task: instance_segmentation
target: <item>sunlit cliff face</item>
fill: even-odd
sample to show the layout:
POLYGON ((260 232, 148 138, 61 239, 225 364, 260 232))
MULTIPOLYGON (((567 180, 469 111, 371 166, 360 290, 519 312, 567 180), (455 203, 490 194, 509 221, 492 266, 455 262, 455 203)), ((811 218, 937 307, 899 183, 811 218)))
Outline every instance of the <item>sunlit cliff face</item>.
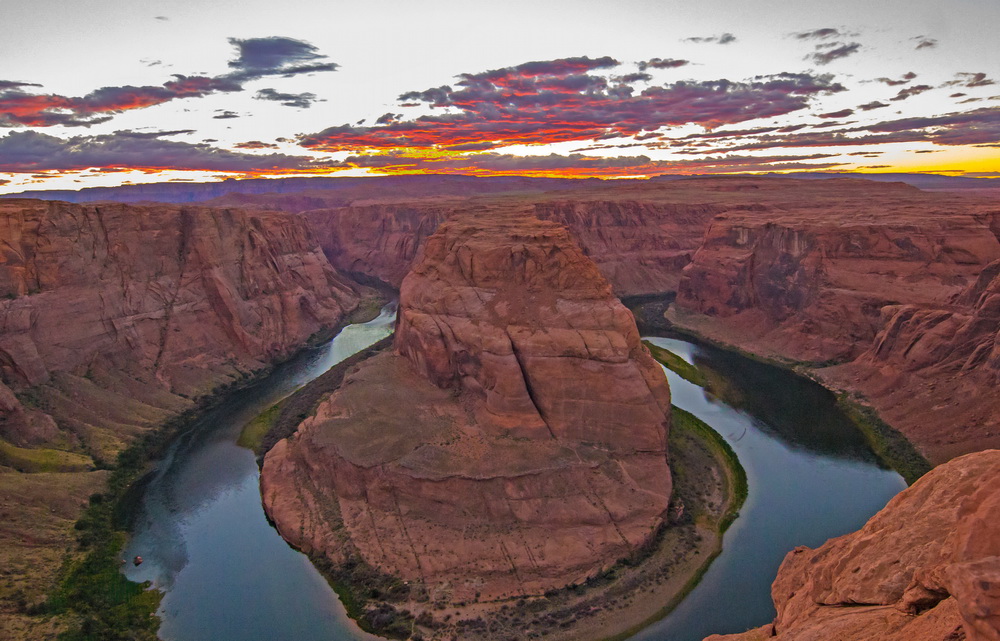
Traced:
POLYGON ((965 0, 960 10, 945 12, 931 0, 880 3, 804 1, 793 7, 771 0, 742 3, 625 2, 611 10, 596 2, 511 2, 502 11, 449 0, 420 8, 408 2, 355 3, 303 0, 277 11, 262 0, 244 2, 237 14, 228 7, 178 0, 148 10, 105 0, 46 13, 18 5, 7 10, 0 104, 0 192, 160 181, 301 175, 444 174, 619 178, 677 174, 808 171, 927 172, 990 176, 1000 173, 1000 87, 993 76, 1000 63, 989 27, 1000 22, 1000 6, 992 0, 965 0))

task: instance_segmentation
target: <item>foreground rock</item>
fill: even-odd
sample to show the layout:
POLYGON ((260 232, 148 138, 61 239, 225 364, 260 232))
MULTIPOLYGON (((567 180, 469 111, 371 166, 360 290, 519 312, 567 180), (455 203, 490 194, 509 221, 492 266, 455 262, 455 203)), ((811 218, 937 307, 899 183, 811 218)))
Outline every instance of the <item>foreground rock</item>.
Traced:
POLYGON ((1000 483, 1000 451, 990 450, 960 457, 933 470, 894 499, 857 532, 833 539, 815 550, 800 546, 786 556, 771 591, 778 614, 773 624, 743 634, 708 637, 713 641, 754 641, 771 637, 779 641, 954 641, 997 641, 1000 637, 1000 483))
POLYGON ((284 538, 308 552, 341 564, 354 554, 375 569, 417 584, 439 603, 492 600, 539 594, 585 580, 647 544, 664 521, 672 488, 665 452, 671 399, 663 372, 642 346, 631 314, 612 296, 610 286, 560 226, 522 215, 491 218, 466 217, 448 221, 430 238, 417 265, 403 283, 395 353, 379 355, 357 368, 289 440, 279 442, 263 461, 262 490, 265 507, 284 538))

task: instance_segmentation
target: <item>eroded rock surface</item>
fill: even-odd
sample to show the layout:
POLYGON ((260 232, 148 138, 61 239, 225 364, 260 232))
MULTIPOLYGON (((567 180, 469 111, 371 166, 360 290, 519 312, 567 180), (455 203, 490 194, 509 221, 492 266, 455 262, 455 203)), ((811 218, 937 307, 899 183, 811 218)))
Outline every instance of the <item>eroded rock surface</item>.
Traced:
POLYGON ((989 450, 957 458, 934 469, 891 501, 859 531, 829 541, 818 549, 798 548, 787 554, 771 590, 778 615, 772 624, 745 634, 709 637, 707 641, 754 641, 771 637, 779 641, 954 641, 996 641, 1000 638, 1000 496, 1000 450, 989 450))
POLYGON ((443 224, 427 243, 421 259, 403 282, 394 354, 381 354, 358 367, 289 440, 280 442, 265 458, 261 481, 264 504, 283 536, 295 545, 341 563, 351 547, 367 562, 387 573, 426 585, 433 597, 461 601, 537 594, 584 580, 647 543, 665 518, 672 484, 665 456, 671 397, 663 373, 642 346, 631 314, 612 296, 610 286, 561 226, 520 215, 493 217, 460 217, 443 224))
POLYGON ((109 456, 136 431, 155 424, 218 385, 262 367, 306 341, 317 330, 335 325, 359 300, 349 281, 331 267, 305 225, 291 215, 168 206, 143 207, 117 204, 79 205, 31 200, 0 200, 0 354, 0 436, 18 446, 52 445, 109 456), (23 404, 15 393, 28 393, 33 403, 23 404))

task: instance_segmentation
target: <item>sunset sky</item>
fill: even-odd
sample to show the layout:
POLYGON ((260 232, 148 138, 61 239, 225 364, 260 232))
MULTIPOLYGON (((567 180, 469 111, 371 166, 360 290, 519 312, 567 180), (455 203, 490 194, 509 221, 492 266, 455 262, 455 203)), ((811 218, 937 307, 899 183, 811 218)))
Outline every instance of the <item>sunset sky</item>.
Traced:
POLYGON ((628 177, 672 174, 790 171, 931 172, 988 177, 1000 176, 1000 0, 689 0, 444 1, 228 0, 222 1, 2 0, 4 36, 0 43, 0 193, 174 180, 210 180, 231 177, 429 173, 503 175, 628 177))

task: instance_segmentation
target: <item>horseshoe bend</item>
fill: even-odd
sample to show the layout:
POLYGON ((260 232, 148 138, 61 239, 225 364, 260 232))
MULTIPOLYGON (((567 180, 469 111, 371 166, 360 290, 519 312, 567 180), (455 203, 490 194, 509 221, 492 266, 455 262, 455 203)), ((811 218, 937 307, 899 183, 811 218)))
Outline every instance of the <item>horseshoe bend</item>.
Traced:
POLYGON ((278 443, 263 461, 262 486, 265 507, 284 537, 299 548, 341 564, 352 553, 375 569, 419 586, 432 600, 464 604, 534 596, 582 583, 650 543, 666 520, 673 485, 666 457, 670 417, 670 390, 661 369, 641 343, 632 314, 612 295, 610 285, 559 225, 515 213, 491 217, 460 216, 442 225, 402 284, 395 345, 349 372, 340 388, 325 399, 293 437, 278 443))

